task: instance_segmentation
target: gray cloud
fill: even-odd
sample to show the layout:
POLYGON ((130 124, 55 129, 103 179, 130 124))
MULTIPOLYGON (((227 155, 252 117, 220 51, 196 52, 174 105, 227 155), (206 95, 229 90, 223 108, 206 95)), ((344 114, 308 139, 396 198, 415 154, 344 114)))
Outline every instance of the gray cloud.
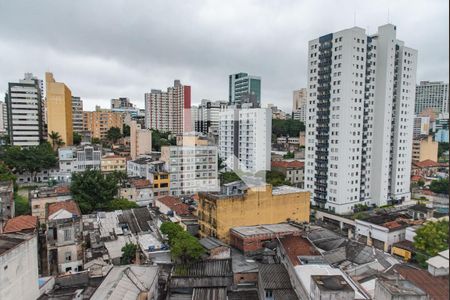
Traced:
POLYGON ((202 98, 215 99, 227 99, 227 75, 242 70, 262 77, 262 97, 264 103, 273 103, 289 111, 291 107, 292 90, 306 86, 307 41, 318 36, 357 25, 373 33, 377 27, 388 21, 388 9, 391 22, 398 26, 398 38, 405 41, 408 46, 419 50, 418 80, 448 80, 448 0, 424 1, 368 1, 296 1, 292 0, 274 1, 89 1, 17 1, 0 1, 0 92, 5 92, 8 82, 19 79, 24 72, 32 72, 42 78, 46 70, 52 71, 56 79, 69 85, 73 94, 83 97, 86 109, 93 109, 95 105, 109 106, 109 98, 127 96, 143 108, 143 94, 153 88, 165 89, 175 78, 192 86, 193 102, 199 102, 202 98))

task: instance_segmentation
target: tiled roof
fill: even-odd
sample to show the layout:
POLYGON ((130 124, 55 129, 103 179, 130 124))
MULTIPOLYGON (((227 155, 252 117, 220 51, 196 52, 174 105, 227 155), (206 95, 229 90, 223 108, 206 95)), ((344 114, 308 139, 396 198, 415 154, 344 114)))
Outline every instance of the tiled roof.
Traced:
POLYGON ((301 264, 298 258, 300 256, 308 256, 321 255, 310 242, 306 239, 300 236, 289 235, 282 238, 280 238, 281 243, 289 258, 291 262, 294 266, 301 264))
POLYGON ((295 160, 293 161, 272 161, 271 165, 273 166, 271 167, 289 168, 303 168, 304 166, 304 162, 303 162, 295 160))
POLYGON ((447 300, 449 297, 449 276, 439 276, 433 277, 428 271, 420 269, 415 268, 411 266, 405 265, 396 265, 395 270, 404 278, 410 281, 430 295, 431 299, 440 300, 447 300))
POLYGON ((190 214, 189 207, 187 204, 181 202, 178 198, 170 196, 166 196, 159 198, 156 200, 162 203, 168 207, 178 215, 185 215, 190 214))
POLYGON ((11 233, 18 232, 26 230, 33 230, 37 228, 38 222, 38 218, 35 216, 27 215, 23 215, 11 219, 7 221, 6 225, 5 225, 3 233, 11 233))
POLYGON ((70 187, 66 185, 62 185, 64 186, 58 186, 55 188, 55 192, 59 194, 68 193, 70 192, 70 187))
POLYGON ((417 182, 421 180, 423 178, 421 176, 415 175, 411 177, 411 181, 413 182, 417 182))
POLYGON ((144 179, 133 179, 129 182, 136 188, 142 188, 151 187, 151 183, 150 180, 144 179))
POLYGON ((419 162, 414 162, 413 164, 418 167, 421 168, 438 167, 440 166, 440 164, 432 160, 428 160, 430 159, 419 162))
POLYGON ((55 213, 62 209, 72 213, 72 214, 77 216, 81 216, 81 213, 79 208, 76 202, 72 200, 67 200, 69 201, 64 201, 52 203, 48 205, 48 212, 47 216, 50 216, 55 213))

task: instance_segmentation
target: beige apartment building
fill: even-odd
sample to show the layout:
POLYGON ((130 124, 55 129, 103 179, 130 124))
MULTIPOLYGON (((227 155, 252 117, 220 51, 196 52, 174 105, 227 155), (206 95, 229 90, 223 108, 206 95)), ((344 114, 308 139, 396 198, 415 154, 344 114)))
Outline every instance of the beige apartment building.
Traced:
POLYGON ((110 172, 119 171, 126 172, 126 157, 124 157, 116 155, 106 155, 101 158, 101 171, 105 173, 110 172))
POLYGON ((46 82, 46 95, 47 117, 48 131, 49 135, 53 131, 59 133, 63 142, 64 142, 67 147, 73 144, 73 134, 72 111, 72 95, 71 91, 64 83, 55 81, 52 73, 48 72, 45 74, 46 82))
POLYGON ((150 154, 152 150, 152 134, 151 130, 147 129, 142 129, 140 124, 133 120, 130 124, 130 155, 133 160, 142 155, 146 154, 150 154))
POLYGON ((92 112, 83 112, 83 118, 84 130, 92 133, 92 137, 102 139, 106 138, 107 133, 110 128, 115 127, 119 128, 122 132, 123 120, 123 114, 118 112, 113 112, 108 109, 101 109, 100 107, 96 107, 96 110, 92 112))
POLYGON ((423 137, 420 137, 413 140, 412 155, 412 162, 421 162, 427 160, 431 160, 437 163, 438 157, 438 142, 434 141, 432 136, 431 135, 423 137))

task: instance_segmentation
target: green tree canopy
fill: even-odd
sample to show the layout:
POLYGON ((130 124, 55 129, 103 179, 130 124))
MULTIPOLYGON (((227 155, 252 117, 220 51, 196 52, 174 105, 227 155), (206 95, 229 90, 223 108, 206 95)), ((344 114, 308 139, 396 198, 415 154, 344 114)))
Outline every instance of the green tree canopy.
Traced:
POLYGON ((6 164, 1 161, 0 162, 0 181, 6 181, 11 180, 15 181, 16 180, 16 176, 12 173, 10 169, 6 164))
POLYGON ((125 265, 130 264, 133 262, 136 256, 136 252, 138 248, 136 244, 130 243, 126 243, 126 245, 120 250, 122 251, 121 264, 125 265))
POLYGON ((444 250, 448 249, 449 226, 449 222, 445 220, 434 222, 428 222, 424 225, 416 230, 416 235, 414 238, 414 246, 417 250, 418 254, 416 258, 421 265, 424 266, 426 265, 425 261, 429 258, 435 256, 440 252, 444 250))
POLYGON ((77 132, 73 132, 73 144, 76 145, 80 145, 82 140, 82 136, 77 132))
POLYGON ((122 134, 120 128, 116 127, 111 127, 107 132, 106 136, 107 140, 114 144, 122 137, 122 134))
POLYGON ((25 215, 29 215, 31 212, 30 206, 27 198, 18 194, 19 193, 15 193, 14 197, 15 207, 15 216, 25 215))
POLYGON ((232 172, 225 172, 220 174, 221 180, 221 184, 225 184, 240 180, 240 177, 235 173, 231 171, 232 172))
POLYGON ((92 137, 91 140, 91 144, 99 145, 101 144, 101 140, 100 139, 96 137, 92 137))
POLYGON ((158 130, 152 129, 152 147, 154 151, 159 151, 161 150, 161 146, 176 145, 176 137, 172 136, 170 132, 163 132, 158 130))
POLYGON ((444 153, 444 152, 449 150, 449 143, 444 142, 440 142, 439 144, 438 142, 438 158, 441 158, 443 153, 444 153))
POLYGON ((84 214, 90 213, 94 211, 108 209, 111 201, 116 197, 118 190, 118 185, 119 181, 114 173, 104 175, 98 170, 90 170, 90 169, 80 173, 73 173, 72 176, 70 189, 73 196, 79 205, 82 212, 84 214))
POLYGON ((294 152, 292 152, 288 151, 287 154, 283 155, 283 158, 286 159, 293 159, 295 157, 294 152))
POLYGON ((436 193, 447 194, 449 193, 449 182, 448 178, 444 178, 437 180, 433 180, 430 185, 430 190, 436 193))
POLYGON ((130 126, 126 124, 123 124, 122 133, 123 131, 123 137, 127 137, 130 136, 130 126))
POLYGON ((183 231, 183 229, 179 224, 171 222, 163 222, 160 228, 160 229, 163 234, 167 235, 169 241, 169 245, 171 245, 173 241, 178 234, 183 231))
POLYGON ((48 135, 50 139, 52 144, 53 150, 55 150, 60 147, 64 145, 64 143, 62 139, 60 134, 58 132, 52 131, 48 135))
MULTIPOLYGON (((292 119, 282 120, 277 119, 273 119, 272 122, 272 132, 275 136, 275 138, 278 137, 283 136, 298 137, 301 131, 305 131, 305 125, 300 121, 292 119)), ((277 141, 272 141, 275 142, 277 141)))
POLYGON ((112 211, 117 210, 124 210, 129 209, 136 208, 140 207, 136 204, 136 202, 129 201, 128 199, 122 198, 117 198, 115 199, 114 199, 108 203, 108 210, 112 211))

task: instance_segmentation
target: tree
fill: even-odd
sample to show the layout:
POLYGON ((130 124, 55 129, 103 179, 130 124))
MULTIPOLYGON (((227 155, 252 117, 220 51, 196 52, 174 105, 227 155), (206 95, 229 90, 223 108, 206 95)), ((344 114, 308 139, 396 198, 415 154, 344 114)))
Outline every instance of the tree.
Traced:
POLYGON ((221 174, 221 183, 222 185, 225 184, 240 180, 240 178, 236 173, 232 172, 225 172, 221 174))
POLYGON ((417 184, 419 187, 423 187, 425 184, 425 183, 421 178, 417 183, 417 184))
POLYGON ((290 185, 292 184, 288 181, 286 179, 284 174, 278 171, 260 171, 256 173, 256 176, 263 176, 264 174, 264 173, 261 172, 265 172, 265 177, 265 181, 269 184, 270 184, 274 187, 282 185, 290 185))
POLYGON ((139 207, 136 203, 124 198, 117 198, 108 203, 108 210, 112 211, 119 210, 123 210, 135 208, 139 208, 139 207))
POLYGON ((101 140, 100 139, 96 137, 92 137, 91 140, 91 144, 96 145, 97 145, 101 144, 101 140))
POLYGON ((433 180, 430 185, 430 190, 436 193, 447 194, 449 193, 449 182, 448 178, 444 178, 437 180, 433 180))
POLYGON ((76 145, 80 145, 82 140, 82 136, 77 132, 73 132, 73 144, 76 145))
POLYGON ((111 201, 116 197, 118 190, 118 179, 114 173, 104 175, 98 170, 92 170, 90 169, 80 173, 73 173, 72 176, 70 189, 74 199, 76 200, 83 214, 87 214, 97 210, 103 210, 108 209, 111 201))
POLYGON ((439 144, 438 142, 438 158, 441 158, 444 152, 449 150, 449 143, 444 142, 440 142, 439 144))
POLYGON ((130 264, 131 264, 136 256, 136 252, 138 248, 136 244, 130 243, 126 243, 126 245, 125 246, 121 248, 122 254, 121 260, 121 264, 125 265, 130 264))
POLYGON ((183 231, 183 229, 179 224, 171 222, 163 222, 160 228, 160 229, 163 234, 167 235, 169 241, 169 245, 172 245, 172 243, 174 240, 174 239, 178 234, 179 233, 183 231))
POLYGON ((176 235, 175 239, 171 248, 171 253, 174 258, 179 261, 184 265, 196 261, 203 255, 205 250, 198 240, 189 233, 184 230, 176 235))
POLYGON ((121 134, 120 128, 116 127, 112 127, 107 131, 106 136, 107 140, 108 140, 114 144, 122 137, 122 132, 121 134))
POLYGON ((217 157, 218 169, 219 171, 226 167, 224 160, 218 155, 217 157))
POLYGON ((27 198, 24 197, 16 193, 14 194, 15 210, 15 216, 26 215, 30 214, 30 206, 28 201, 27 198))
MULTIPOLYGON (((275 136, 275 138, 278 137, 282 136, 299 137, 299 135, 301 131, 305 131, 305 125, 300 121, 292 119, 283 120, 273 119, 272 122, 272 132, 275 136)), ((272 141, 275 142, 277 141, 272 141)))
POLYGON ((49 138, 51 139, 53 150, 58 150, 56 149, 64 144, 64 143, 59 133, 54 131, 51 131, 50 135, 49 133, 49 138))
POLYGON ((435 256, 440 252, 444 250, 448 249, 449 221, 447 220, 442 220, 435 222, 428 222, 424 225, 416 230, 416 235, 414 238, 414 246, 418 253, 416 257, 417 261, 423 266, 425 267, 426 265, 425 261, 429 258, 435 256))
POLYGON ((11 180, 15 181, 16 180, 16 176, 12 173, 10 169, 4 162, 0 161, 0 181, 7 181, 11 180))
POLYGON ((162 132, 158 130, 153 129, 152 132, 152 147, 154 151, 159 151, 161 150, 161 146, 176 145, 176 137, 172 136, 170 132, 162 132))
POLYGON ((123 132, 123 137, 127 137, 130 136, 130 126, 126 124, 123 124, 122 130, 123 132))
POLYGON ((287 154, 283 155, 283 159, 293 159, 295 157, 293 152, 288 151, 287 154))

